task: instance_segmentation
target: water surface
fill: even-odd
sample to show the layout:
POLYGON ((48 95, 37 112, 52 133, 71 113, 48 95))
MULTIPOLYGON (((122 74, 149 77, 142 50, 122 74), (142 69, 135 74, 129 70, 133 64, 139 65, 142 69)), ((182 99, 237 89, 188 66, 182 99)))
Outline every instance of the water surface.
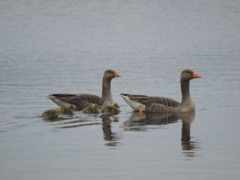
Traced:
POLYGON ((0 174, 1 179, 105 179, 194 179, 239 179, 240 160, 239 121, 240 99, 239 95, 240 59, 240 4, 238 0, 174 1, 84 1, 72 0, 46 1, 40 0, 28 1, 2 0, 0 4, 0 109, 1 116, 0 123, 0 174), (88 93, 101 95, 101 84, 103 72, 109 68, 113 69, 124 77, 112 80, 112 92, 114 99, 121 107, 121 112, 115 116, 103 115, 88 115, 78 112, 71 116, 64 116, 59 122, 41 119, 42 111, 58 107, 45 97, 52 93, 88 93), (117 95, 121 93, 129 93, 166 96, 181 101, 179 80, 181 71, 190 68, 204 78, 191 81, 191 95, 196 105, 196 112, 181 116, 165 115, 141 115, 132 112, 131 108, 117 95))

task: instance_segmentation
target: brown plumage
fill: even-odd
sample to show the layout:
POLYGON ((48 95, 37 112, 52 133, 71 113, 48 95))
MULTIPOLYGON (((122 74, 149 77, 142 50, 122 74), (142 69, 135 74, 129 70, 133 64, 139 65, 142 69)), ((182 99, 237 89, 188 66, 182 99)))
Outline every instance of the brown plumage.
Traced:
POLYGON ((180 104, 178 102, 172 99, 164 97, 156 96, 152 96, 138 95, 122 94, 120 94, 124 96, 128 96, 128 97, 130 100, 138 102, 144 105, 155 103, 164 105, 172 107, 176 107, 180 104))
POLYGON ((120 75, 114 71, 109 69, 104 72, 102 83, 102 96, 100 97, 95 95, 89 94, 53 94, 47 97, 50 99, 58 105, 64 107, 70 104, 75 106, 75 109, 78 110, 82 110, 86 107, 93 105, 91 104, 96 104, 100 107, 102 108, 106 106, 110 105, 114 103, 111 92, 111 80, 116 77, 121 77, 121 75, 120 75))
POLYGON ((193 71, 188 69, 183 71, 182 70, 180 84, 181 82, 182 99, 181 103, 169 98, 154 96, 134 95, 124 94, 120 94, 121 97, 136 111, 140 111, 160 113, 167 112, 186 112, 195 110, 195 106, 191 98, 189 90, 189 82, 191 79, 198 78, 202 78, 193 71))

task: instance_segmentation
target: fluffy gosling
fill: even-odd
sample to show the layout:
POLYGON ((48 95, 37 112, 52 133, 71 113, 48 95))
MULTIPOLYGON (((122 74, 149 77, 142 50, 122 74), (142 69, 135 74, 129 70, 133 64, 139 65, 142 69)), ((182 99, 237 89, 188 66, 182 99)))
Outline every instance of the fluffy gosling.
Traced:
POLYGON ((74 114, 75 108, 75 106, 71 105, 70 105, 66 107, 59 107, 55 109, 51 109, 46 111, 42 113, 42 117, 44 118, 51 119, 55 120, 58 119, 58 115, 61 114, 74 114))
POLYGON ((75 106, 73 105, 69 105, 66 107, 58 107, 57 110, 58 110, 60 114, 74 114, 75 110, 75 106))
POLYGON ((101 112, 105 113, 109 113, 118 114, 120 112, 119 108, 120 108, 118 104, 116 103, 112 104, 111 106, 107 106, 102 109, 101 112))
POLYGON ((50 119, 54 119, 52 120, 58 119, 58 115, 60 114, 58 110, 56 109, 51 109, 49 110, 48 110, 42 113, 42 117, 45 118, 50 119))
POLYGON ((90 106, 85 107, 82 111, 84 112, 82 113, 92 114, 92 113, 96 114, 99 113, 99 106, 97 104, 93 104, 90 106))

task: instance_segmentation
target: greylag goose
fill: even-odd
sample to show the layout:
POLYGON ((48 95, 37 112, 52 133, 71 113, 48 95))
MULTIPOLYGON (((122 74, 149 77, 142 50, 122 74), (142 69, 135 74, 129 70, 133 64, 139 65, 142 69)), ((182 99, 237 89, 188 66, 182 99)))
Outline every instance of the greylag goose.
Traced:
POLYGON ((78 110, 80 111, 87 107, 94 105, 92 104, 97 104, 99 107, 104 108, 105 106, 109 106, 113 104, 114 103, 111 92, 111 80, 116 77, 120 77, 122 76, 110 69, 105 71, 103 76, 102 83, 102 96, 100 97, 95 95, 89 94, 52 94, 47 97, 53 101, 53 102, 62 107, 65 107, 69 105, 74 105, 76 110, 78 110))
POLYGON ((194 111, 195 109, 195 105, 191 98, 189 88, 189 82, 191 79, 198 78, 202 78, 192 70, 187 69, 187 70, 182 71, 180 80, 182 96, 182 100, 180 103, 172 99, 163 97, 154 96, 134 95, 124 94, 120 94, 120 95, 126 102, 129 105, 136 111, 137 111, 144 112, 142 111, 149 112, 161 113, 166 112, 183 112, 194 111))

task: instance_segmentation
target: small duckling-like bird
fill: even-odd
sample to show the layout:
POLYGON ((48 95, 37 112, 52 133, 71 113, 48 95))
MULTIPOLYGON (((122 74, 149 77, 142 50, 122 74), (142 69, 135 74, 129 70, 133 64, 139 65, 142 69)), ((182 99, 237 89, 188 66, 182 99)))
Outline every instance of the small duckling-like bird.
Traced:
POLYGON ((58 119, 58 115, 61 114, 74 114, 75 108, 75 106, 71 105, 66 106, 68 107, 59 107, 55 109, 51 109, 44 112, 43 111, 42 117, 50 119, 58 119))
POLYGON ((92 114, 92 113, 96 114, 99 113, 99 106, 97 104, 93 104, 90 106, 85 107, 82 111, 84 112, 82 113, 92 114))
POLYGON ((49 110, 48 110, 42 113, 42 117, 44 118, 51 119, 55 120, 58 119, 58 116, 60 113, 58 109, 51 109, 49 110))
POLYGON ((117 103, 113 103, 111 106, 107 106, 102 109, 101 112, 105 113, 109 113, 118 114, 120 110, 118 109, 120 108, 118 104, 117 103))
POLYGON ((58 107, 57 110, 58 110, 60 114, 74 114, 75 110, 75 106, 70 104, 71 105, 69 105, 66 107, 58 107))

